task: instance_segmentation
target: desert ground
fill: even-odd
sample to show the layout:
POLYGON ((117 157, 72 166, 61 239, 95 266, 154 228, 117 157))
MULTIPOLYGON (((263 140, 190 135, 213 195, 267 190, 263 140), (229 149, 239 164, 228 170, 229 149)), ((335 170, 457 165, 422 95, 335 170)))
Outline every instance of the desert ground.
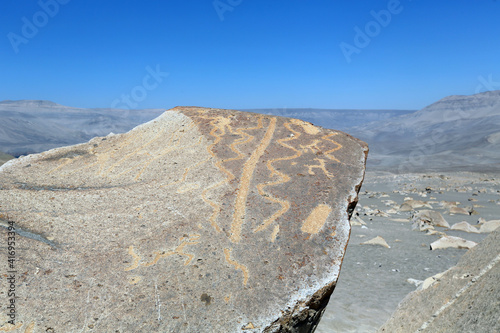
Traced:
POLYGON ((489 174, 466 172, 411 174, 397 175, 386 173, 368 171, 359 196, 359 201, 352 219, 352 228, 338 283, 316 332, 324 333, 335 332, 375 332, 390 316, 402 299, 426 279, 444 271, 455 265, 467 249, 451 248, 430 250, 430 244, 437 240, 444 234, 461 238, 478 243, 489 234, 484 233, 466 232, 449 228, 436 226, 427 231, 414 230, 413 213, 424 210, 438 211, 451 227, 457 223, 465 221, 478 230, 485 221, 498 220, 500 216, 500 174, 489 174), (390 248, 379 245, 360 244, 378 236, 382 237, 390 248))

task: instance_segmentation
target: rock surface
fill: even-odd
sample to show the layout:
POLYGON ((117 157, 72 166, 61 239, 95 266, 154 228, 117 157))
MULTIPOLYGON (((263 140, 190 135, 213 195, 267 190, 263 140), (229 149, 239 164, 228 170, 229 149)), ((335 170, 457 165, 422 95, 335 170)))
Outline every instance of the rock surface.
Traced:
POLYGON ((471 225, 465 221, 463 221, 453 225, 450 229, 451 230, 459 230, 464 231, 468 233, 479 233, 479 230, 475 227, 471 225))
POLYGON ((433 250, 451 248, 468 249, 472 248, 477 245, 477 243, 472 241, 466 240, 462 238, 453 236, 449 236, 445 235, 437 240, 430 244, 430 249, 433 250))
POLYGON ((364 245, 376 245, 381 246, 386 248, 390 248, 390 247, 387 243, 382 237, 378 236, 374 238, 362 243, 359 244, 364 245))
POLYGON ((495 230, 500 227, 500 220, 491 220, 493 221, 488 221, 481 224, 479 231, 481 233, 489 233, 495 230))
POLYGON ((392 316, 378 332, 499 332, 500 328, 498 313, 500 313, 500 286, 498 282, 500 275, 500 230, 496 230, 477 246, 467 252, 460 260, 458 264, 441 275, 427 289, 417 290, 406 297, 392 316))
POLYGON ((448 223, 439 212, 434 211, 430 210, 423 210, 415 213, 412 217, 413 220, 415 224, 420 225, 428 225, 446 228, 450 227, 448 223))
MULTIPOLYGON (((367 149, 366 144, 344 133, 320 128, 299 120, 225 110, 179 107, 125 134, 96 138, 85 144, 57 149, 8 162, 0 168, 0 203, 3 222, 12 221, 17 229, 17 324, 19 332, 207 332, 308 332, 315 327, 335 286, 350 232, 349 222, 363 178, 367 149)), ((10 329, 7 316, 1 312, 0 328, 10 329)), ((7 291, 7 280, 1 277, 1 292, 7 291)), ((1 251, 1 260, 7 262, 7 252, 1 251)), ((0 228, 3 237, 7 237, 5 229, 0 228)))

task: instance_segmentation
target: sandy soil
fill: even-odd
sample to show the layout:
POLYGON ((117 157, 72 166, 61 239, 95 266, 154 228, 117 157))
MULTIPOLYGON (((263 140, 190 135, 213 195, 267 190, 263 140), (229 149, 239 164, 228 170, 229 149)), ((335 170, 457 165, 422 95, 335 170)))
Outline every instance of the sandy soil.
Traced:
MULTIPOLYGON (((353 225, 349 242, 337 286, 316 332, 374 332, 388 319, 399 303, 408 293, 416 289, 416 285, 406 281, 409 279, 422 280, 453 267, 467 250, 450 248, 430 251, 430 244, 441 237, 437 234, 431 235, 412 229, 411 212, 404 212, 399 210, 400 205, 409 198, 426 202, 434 211, 439 212, 450 225, 464 221, 476 227, 479 218, 490 220, 500 219, 500 174, 481 174, 465 172, 442 174, 414 174, 400 175, 368 173, 362 188, 356 212, 366 225, 353 225), (449 215, 449 209, 440 205, 440 201, 455 201, 460 203, 457 207, 469 208, 473 206, 478 215, 449 215), (384 238, 390 248, 374 245, 363 245, 359 244, 377 236, 384 238)), ((488 234, 478 234, 435 227, 436 231, 480 243, 488 234)), ((432 209, 428 207, 423 207, 416 210, 432 209)))

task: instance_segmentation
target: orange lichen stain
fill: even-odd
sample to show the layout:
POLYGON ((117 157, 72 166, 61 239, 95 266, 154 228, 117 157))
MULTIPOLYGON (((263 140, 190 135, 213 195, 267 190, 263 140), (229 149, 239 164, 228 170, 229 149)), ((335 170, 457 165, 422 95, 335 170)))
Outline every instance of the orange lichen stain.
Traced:
POLYGON ((35 326, 35 322, 31 322, 25 330, 25 333, 33 333, 34 331, 35 326))
POLYGON ((131 255, 134 259, 130 267, 125 268, 124 270, 127 271, 135 269, 139 266, 140 257, 134 252, 134 250, 133 246, 130 246, 128 251, 129 255, 131 255))
POLYGON ((276 225, 274 229, 272 234, 271 235, 271 242, 274 242, 275 241, 277 236, 279 232, 279 225, 276 225))
POLYGON ((24 323, 20 322, 15 325, 13 325, 9 323, 7 323, 1 327, 0 326, 0 331, 3 332, 10 332, 22 327, 24 323))
POLYGON ((293 124, 301 126, 305 133, 306 132, 307 134, 314 135, 320 133, 320 129, 312 124, 298 119, 292 119, 289 121, 293 123, 293 124))
POLYGON ((253 152, 248 160, 244 164, 239 187, 237 193, 237 197, 235 201, 235 211, 233 217, 233 221, 231 225, 231 233, 230 240, 234 243, 238 243, 241 239, 241 232, 245 216, 246 204, 250 186, 254 171, 257 165, 258 161, 264 153, 266 149, 270 144, 273 137, 276 126, 277 118, 271 118, 266 132, 262 140, 258 146, 253 152))
POLYGON ((229 303, 230 299, 231 299, 231 295, 227 296, 224 298, 225 303, 229 303))
POLYGON ((329 206, 324 204, 320 204, 312 211, 308 217, 304 222, 301 228, 301 232, 312 234, 317 234, 322 227, 325 223, 329 215, 332 210, 329 206))
POLYGON ((131 284, 136 284, 140 282, 143 278, 139 276, 132 276, 128 278, 128 283, 131 284))
POLYGON ((236 270, 240 269, 243 273, 244 278, 243 283, 245 285, 247 284, 249 276, 248 271, 248 269, 243 265, 238 263, 230 258, 231 253, 231 249, 225 248, 224 251, 225 256, 225 260, 231 265, 235 267, 236 270))

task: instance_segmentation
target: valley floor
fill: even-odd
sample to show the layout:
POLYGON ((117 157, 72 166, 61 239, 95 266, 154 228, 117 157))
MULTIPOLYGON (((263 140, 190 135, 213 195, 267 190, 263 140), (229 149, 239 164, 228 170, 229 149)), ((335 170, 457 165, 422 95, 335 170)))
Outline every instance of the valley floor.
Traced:
POLYGON ((358 205, 352 220, 357 225, 353 225, 340 276, 335 290, 316 332, 322 333, 337 332, 375 332, 388 319, 399 303, 407 294, 417 288, 415 283, 442 272, 455 265, 467 250, 454 248, 430 250, 430 244, 440 238, 440 233, 463 238, 470 241, 479 242, 489 234, 483 233, 468 233, 447 228, 436 227, 433 235, 412 229, 411 212, 399 210, 402 203, 410 198, 414 200, 422 201, 427 205, 416 210, 431 210, 441 213, 450 226, 463 221, 475 226, 480 218, 487 221, 500 219, 500 174, 482 174, 466 172, 458 172, 442 174, 409 174, 399 175, 375 173, 368 172, 360 193, 358 205), (474 215, 450 214, 450 202, 458 202, 457 207, 474 208, 474 215), (376 245, 362 245, 361 243, 380 235, 391 248, 376 245), (361 221, 354 216, 359 214, 361 221))

